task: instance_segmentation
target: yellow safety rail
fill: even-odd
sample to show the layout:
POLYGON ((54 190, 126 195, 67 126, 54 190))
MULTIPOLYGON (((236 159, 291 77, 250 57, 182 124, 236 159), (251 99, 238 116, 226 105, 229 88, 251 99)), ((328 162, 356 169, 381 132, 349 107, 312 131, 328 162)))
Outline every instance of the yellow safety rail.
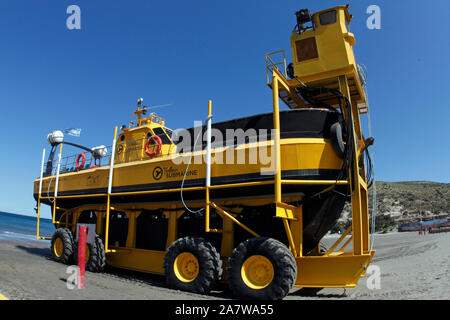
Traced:
POLYGON ((42 187, 43 172, 45 157, 45 148, 43 149, 41 165, 40 179, 38 196, 37 205, 37 228, 36 235, 37 239, 46 240, 50 240, 51 238, 44 237, 40 236, 40 206, 42 187))
POLYGON ((110 250, 108 246, 109 244, 109 226, 110 210, 111 206, 110 199, 112 191, 112 185, 114 170, 114 162, 115 150, 117 135, 117 125, 115 128, 113 141, 112 150, 110 161, 110 166, 108 182, 107 201, 106 217, 105 238, 105 253, 114 252, 116 251, 114 250, 110 250))

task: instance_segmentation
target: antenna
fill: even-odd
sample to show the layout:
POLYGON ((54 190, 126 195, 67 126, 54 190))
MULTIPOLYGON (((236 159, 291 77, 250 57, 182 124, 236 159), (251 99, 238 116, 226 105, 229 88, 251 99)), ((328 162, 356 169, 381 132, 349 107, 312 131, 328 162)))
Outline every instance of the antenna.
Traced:
POLYGON ((148 107, 148 109, 153 109, 169 106, 173 105, 171 104, 164 104, 160 105, 152 106, 148 107))

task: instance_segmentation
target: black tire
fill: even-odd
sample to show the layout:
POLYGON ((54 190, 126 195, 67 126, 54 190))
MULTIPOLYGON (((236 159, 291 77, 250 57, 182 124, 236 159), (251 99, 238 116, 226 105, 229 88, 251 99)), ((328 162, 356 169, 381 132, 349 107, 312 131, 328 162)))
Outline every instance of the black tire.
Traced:
POLYGON ((105 248, 102 240, 100 236, 99 237, 97 234, 95 239, 99 254, 98 257, 99 257, 98 261, 97 272, 101 272, 105 270, 106 264, 106 257, 105 248))
POLYGON ((222 273, 222 262, 217 251, 211 243, 202 238, 188 236, 175 240, 167 250, 164 259, 164 265, 166 280, 168 287, 179 290, 203 294, 206 294, 210 292, 219 280, 222 273), (189 253, 197 259, 198 265, 198 272, 194 279, 187 282, 180 279, 177 275, 175 269, 175 261, 182 253, 189 253))
POLYGON ((72 261, 74 249, 74 244, 72 232, 68 229, 64 228, 58 228, 53 234, 51 241, 51 249, 52 255, 55 260, 69 265, 72 261), (62 245, 61 250, 55 250, 55 242, 62 241, 62 245))
POLYGON ((344 158, 345 150, 345 146, 343 138, 342 127, 340 123, 336 122, 331 126, 330 130, 330 134, 333 148, 336 153, 340 158, 344 158))
POLYGON ((297 266, 294 257, 289 249, 281 242, 271 238, 260 237, 248 239, 234 249, 227 266, 227 276, 228 284, 232 293, 239 299, 266 300, 281 300, 287 295, 294 284, 297 276, 297 266), (259 289, 249 287, 244 281, 242 274, 242 266, 251 256, 262 256, 268 259, 271 263, 273 267, 273 277, 270 283, 266 287, 259 289))
MULTIPOLYGON (((103 271, 106 265, 106 258, 104 246, 101 238, 96 234, 94 244, 87 244, 89 251, 89 258, 85 265, 85 270, 93 272, 99 272, 103 271)), ((78 266, 78 243, 75 243, 74 248, 75 249, 74 254, 74 261, 78 266)))

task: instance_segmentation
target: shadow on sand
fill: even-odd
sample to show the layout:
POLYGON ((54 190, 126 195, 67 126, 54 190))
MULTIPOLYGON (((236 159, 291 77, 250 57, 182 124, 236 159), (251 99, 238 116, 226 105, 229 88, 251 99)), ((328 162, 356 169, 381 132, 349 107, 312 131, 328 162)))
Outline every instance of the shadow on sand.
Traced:
POLYGON ((19 245, 17 245, 16 248, 17 248, 28 253, 46 258, 48 260, 53 260, 52 257, 50 250, 48 247, 43 247, 45 248, 39 247, 30 247, 19 245))
POLYGON ((292 296, 308 297, 325 298, 346 298, 347 294, 345 288, 342 288, 342 292, 341 294, 335 293, 331 293, 321 292, 321 291, 326 288, 302 288, 298 290, 290 293, 289 295, 292 296))

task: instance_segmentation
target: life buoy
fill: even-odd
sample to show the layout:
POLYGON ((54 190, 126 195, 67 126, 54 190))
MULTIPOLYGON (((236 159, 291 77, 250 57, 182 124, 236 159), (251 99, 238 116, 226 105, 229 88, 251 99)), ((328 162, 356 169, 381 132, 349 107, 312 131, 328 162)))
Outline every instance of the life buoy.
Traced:
POLYGON ((160 137, 156 135, 152 135, 148 140, 145 146, 145 152, 150 158, 157 156, 161 151, 162 145, 162 141, 160 137), (150 152, 149 150, 149 146, 152 141, 156 141, 157 142, 157 146, 155 150, 156 151, 150 152))
POLYGON ((79 171, 80 170, 84 167, 85 163, 86 157, 84 153, 80 153, 77 158, 76 161, 76 167, 79 171), (80 158, 82 158, 81 166, 79 163, 80 158))

